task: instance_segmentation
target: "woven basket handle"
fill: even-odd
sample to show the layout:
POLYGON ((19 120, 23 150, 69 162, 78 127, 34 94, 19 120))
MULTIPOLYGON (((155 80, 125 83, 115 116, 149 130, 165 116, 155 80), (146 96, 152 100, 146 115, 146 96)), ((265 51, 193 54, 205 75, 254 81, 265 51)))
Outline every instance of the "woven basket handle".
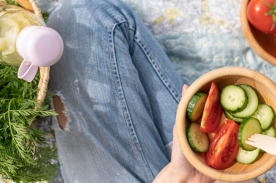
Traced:
POLYGON ((38 16, 43 19, 42 16, 40 8, 39 9, 35 1, 36 0, 16 0, 17 3, 21 5, 21 6, 27 10, 32 12, 36 14, 38 16))
MULTIPOLYGON (((40 90, 38 93, 38 95, 37 99, 40 104, 43 102, 46 95, 49 78, 50 67, 40 67, 40 78, 39 82, 38 87, 40 90)), ((43 20, 42 14, 41 13, 41 9, 39 8, 38 7, 35 1, 36 0, 16 0, 16 2, 20 4, 23 8, 34 13, 38 16, 43 20)))

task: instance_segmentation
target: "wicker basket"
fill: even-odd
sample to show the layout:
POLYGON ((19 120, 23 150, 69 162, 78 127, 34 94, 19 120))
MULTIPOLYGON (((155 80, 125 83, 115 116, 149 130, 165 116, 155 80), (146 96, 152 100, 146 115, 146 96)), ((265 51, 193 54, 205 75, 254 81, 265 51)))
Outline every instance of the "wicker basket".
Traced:
MULTIPOLYGON (((46 95, 48 83, 49 79, 50 67, 40 67, 40 78, 39 82, 38 87, 40 90, 38 93, 37 99, 40 105, 44 100, 46 95)), ((31 12, 36 14, 38 16, 43 20, 42 16, 41 11, 38 7, 35 1, 36 0, 16 0, 19 4, 27 10, 31 12)), ((0 5, 5 3, 5 1, 1 0, 0 1, 0 5)))

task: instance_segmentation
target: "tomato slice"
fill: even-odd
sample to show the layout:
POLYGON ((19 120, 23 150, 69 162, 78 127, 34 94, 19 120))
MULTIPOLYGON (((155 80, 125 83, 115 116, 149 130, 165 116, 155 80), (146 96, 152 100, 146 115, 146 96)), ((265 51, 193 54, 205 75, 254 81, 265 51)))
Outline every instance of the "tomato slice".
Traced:
POLYGON ((223 109, 220 103, 220 91, 218 87, 213 80, 212 82, 208 97, 205 104, 202 119, 200 129, 200 131, 208 133, 213 133, 218 127, 220 123, 223 111, 223 109))
POLYGON ((201 124, 202 118, 201 116, 196 122, 200 124, 201 124))
POLYGON ((231 166, 233 163, 237 155, 239 148, 238 138, 239 126, 238 124, 231 120, 226 120, 221 126, 211 141, 209 147, 208 151, 205 154, 205 162, 207 165, 212 167, 216 169, 225 169, 231 166))

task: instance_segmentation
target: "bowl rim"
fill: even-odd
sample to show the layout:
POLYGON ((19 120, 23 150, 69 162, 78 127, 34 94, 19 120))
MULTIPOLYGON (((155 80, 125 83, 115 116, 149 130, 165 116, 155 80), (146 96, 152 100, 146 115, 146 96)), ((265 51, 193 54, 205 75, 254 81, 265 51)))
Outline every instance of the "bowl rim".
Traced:
POLYGON ((182 97, 179 104, 176 117, 176 129, 178 141, 182 151, 185 156, 190 163, 199 171, 207 176, 217 180, 226 181, 243 181, 255 178, 261 175, 273 167, 276 163, 276 156, 273 156, 269 162, 265 165, 250 172, 237 174, 226 173, 222 170, 217 170, 210 167, 200 161, 190 147, 187 141, 186 137, 185 128, 185 124, 186 108, 190 100, 195 93, 200 90, 203 85, 209 83, 214 80, 221 77, 226 76, 233 75, 246 76, 244 77, 254 78, 254 80, 260 81, 274 92, 276 93, 276 84, 270 79, 266 76, 257 71, 248 68, 235 66, 231 66, 229 67, 224 67, 210 71, 199 78, 191 85, 185 93, 185 97, 182 97))
POLYGON ((250 0, 242 0, 241 4, 240 13, 240 18, 242 30, 245 37, 252 49, 263 59, 269 63, 275 66, 276 66, 276 58, 274 57, 261 47, 256 40, 253 34, 252 33, 247 16, 247 7, 250 0))

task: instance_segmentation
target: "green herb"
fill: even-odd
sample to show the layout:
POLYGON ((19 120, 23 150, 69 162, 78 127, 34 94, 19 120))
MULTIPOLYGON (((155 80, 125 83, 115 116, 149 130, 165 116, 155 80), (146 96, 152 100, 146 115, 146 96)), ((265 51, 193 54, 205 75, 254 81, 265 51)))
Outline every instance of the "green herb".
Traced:
POLYGON ((22 8, 23 7, 14 0, 5 0, 7 5, 14 5, 22 8))
MULTIPOLYGON (((40 107, 39 103, 36 100, 39 89, 37 88, 39 80, 39 71, 34 80, 29 83, 23 80, 17 78, 18 67, 10 66, 0 61, 0 174, 4 179, 13 181, 17 183, 21 182, 25 183, 41 181, 51 181, 56 174, 57 169, 57 165, 51 163, 51 160, 57 159, 57 153, 56 148, 47 147, 45 136, 44 138, 45 133, 39 130, 31 128, 30 125, 36 116, 45 116, 58 115, 52 110, 47 110, 51 95, 48 91, 44 101, 40 107), (37 107, 36 112, 33 108, 37 107)), ((6 4, 13 5, 21 7, 15 0, 6 0, 6 4)), ((43 18, 48 17, 47 14, 43 14, 43 18)))
POLYGON ((48 21, 49 15, 49 13, 45 12, 41 14, 43 15, 42 16, 43 18, 45 23, 49 22, 48 21))
MULTIPOLYGON (((48 106, 45 101, 41 107, 36 100, 39 89, 37 88, 39 80, 39 71, 38 73, 33 81, 29 83, 23 80, 17 78, 18 67, 10 66, 1 62, 0 65, 0 173, 4 179, 12 180, 19 183, 21 181, 25 183, 41 181, 50 181, 56 175, 57 165, 50 164, 52 159, 57 159, 56 149, 54 148, 47 147, 46 140, 42 131, 29 127, 36 116, 45 116, 58 115, 52 110, 47 110, 48 106), (34 110, 35 106, 39 109, 34 110)), ((50 101, 46 97, 46 101, 50 101)))

